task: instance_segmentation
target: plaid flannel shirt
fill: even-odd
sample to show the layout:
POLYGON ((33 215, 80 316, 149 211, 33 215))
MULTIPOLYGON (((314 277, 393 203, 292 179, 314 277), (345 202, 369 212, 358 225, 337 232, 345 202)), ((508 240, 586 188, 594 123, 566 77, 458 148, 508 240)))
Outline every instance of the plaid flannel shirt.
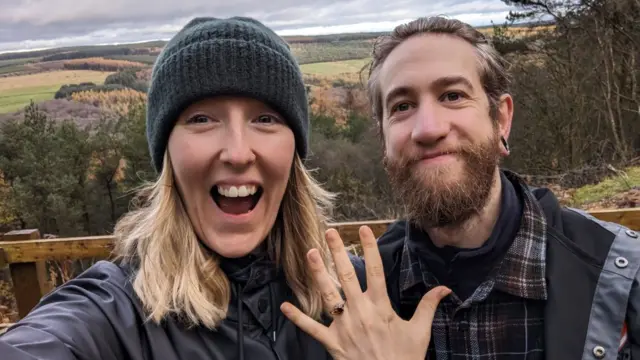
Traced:
MULTIPOLYGON (((521 192, 525 194, 521 225, 512 244, 504 257, 493 270, 492 275, 476 289, 472 296, 462 302, 454 293, 443 300, 438 307, 433 321, 431 342, 427 354, 427 359, 447 360, 460 359, 544 359, 544 306, 547 295, 545 276, 546 234, 546 220, 540 207, 531 193, 521 187, 521 192)), ((402 255, 400 279, 400 299, 403 304, 417 304, 425 292, 440 284, 417 255, 409 251, 406 239, 402 255)), ((411 231, 405 231, 408 237, 411 231)))

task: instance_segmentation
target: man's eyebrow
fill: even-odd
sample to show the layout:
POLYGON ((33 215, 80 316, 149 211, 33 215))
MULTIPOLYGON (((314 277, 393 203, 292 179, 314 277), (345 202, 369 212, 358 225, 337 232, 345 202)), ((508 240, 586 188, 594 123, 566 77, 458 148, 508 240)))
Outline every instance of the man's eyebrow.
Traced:
POLYGON ((387 94, 384 99, 383 98, 385 104, 389 102, 392 99, 398 97, 405 96, 411 93, 412 92, 410 88, 405 86, 394 87, 391 91, 390 90, 387 94))
POLYGON ((436 79, 432 84, 431 87, 436 88, 445 88, 454 85, 462 85, 466 87, 470 90, 473 90, 474 88, 471 82, 466 78, 462 76, 447 76, 436 79))

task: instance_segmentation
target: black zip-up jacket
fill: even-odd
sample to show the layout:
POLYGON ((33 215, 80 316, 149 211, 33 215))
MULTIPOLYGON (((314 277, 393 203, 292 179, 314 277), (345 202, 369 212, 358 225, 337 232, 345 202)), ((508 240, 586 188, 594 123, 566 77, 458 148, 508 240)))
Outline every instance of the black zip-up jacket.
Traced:
POLYGON ((232 283, 232 296, 227 317, 214 332, 203 327, 188 328, 175 318, 169 318, 160 326, 146 320, 141 304, 135 295, 129 279, 131 272, 128 267, 105 261, 98 262, 82 274, 59 287, 49 294, 25 317, 0 337, 0 359, 5 360, 172 360, 295 360, 299 359, 320 360, 331 359, 324 347, 293 324, 281 313, 279 306, 286 300, 296 304, 291 290, 287 285, 283 275, 267 262, 259 260, 244 268, 223 267, 232 283))
MULTIPOLYGON (((553 193, 545 188, 530 188, 542 208, 548 221, 547 232, 546 274, 548 297, 545 307, 545 358, 549 360, 582 359, 640 359, 640 238, 637 232, 615 223, 601 221, 581 210, 561 207, 553 193)), ((388 292, 392 304, 398 309, 399 303, 399 275, 405 228, 403 220, 392 223, 378 242, 385 272, 388 292)), ((362 287, 366 290, 366 276, 362 260, 355 264, 362 287)))

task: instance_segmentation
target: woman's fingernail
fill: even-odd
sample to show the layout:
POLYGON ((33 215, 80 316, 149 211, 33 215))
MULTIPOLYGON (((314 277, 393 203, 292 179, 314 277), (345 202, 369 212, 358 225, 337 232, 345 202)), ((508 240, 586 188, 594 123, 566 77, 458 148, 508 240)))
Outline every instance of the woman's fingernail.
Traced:
POLYGON ((282 305, 281 303, 280 309, 284 314, 288 314, 290 311, 289 305, 287 303, 283 303, 282 305))
POLYGON ((320 264, 321 260, 319 255, 317 251, 313 251, 309 253, 309 258, 312 263, 316 265, 320 264))

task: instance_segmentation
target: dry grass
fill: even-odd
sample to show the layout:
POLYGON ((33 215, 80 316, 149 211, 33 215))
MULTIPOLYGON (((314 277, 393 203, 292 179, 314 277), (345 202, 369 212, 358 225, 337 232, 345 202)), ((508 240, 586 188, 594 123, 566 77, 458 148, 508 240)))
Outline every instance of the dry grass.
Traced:
POLYGON ((13 294, 13 288, 8 269, 4 269, 0 275, 0 324, 5 324, 14 322, 18 320, 18 314, 16 308, 15 298, 13 294))
POLYGON ((53 99, 55 93, 63 84, 76 84, 84 82, 92 82, 98 84, 102 84, 106 78, 111 72, 94 71, 84 70, 67 70, 63 71, 46 72, 35 74, 0 78, 0 113, 5 113, 15 111, 29 104, 30 101, 38 102, 46 100, 53 99))
POLYGON ((24 88, 49 86, 53 85, 60 86, 64 84, 68 84, 84 82, 88 82, 103 83, 105 78, 112 72, 87 71, 81 70, 69 70, 65 71, 58 71, 27 75, 3 78, 0 79, 0 96, 6 91, 24 88))
MULTIPOLYGON (((510 36, 514 36, 519 37, 517 36, 533 35, 543 31, 550 31, 554 29, 556 25, 545 25, 547 26, 542 26, 528 27, 524 26, 520 27, 516 26, 512 26, 507 28, 506 34, 510 36)), ((477 29, 481 32, 487 35, 492 35, 494 31, 492 27, 487 27, 489 28, 485 28, 477 29)))
POLYGON ((72 94, 71 99, 78 102, 92 105, 101 108, 109 110, 121 115, 125 115, 129 110, 131 106, 146 101, 146 94, 130 89, 124 89, 120 90, 116 90, 106 92, 102 91, 84 91, 72 94))
POLYGON ((326 62, 307 64, 301 65, 302 72, 305 74, 327 76, 332 77, 359 73, 362 68, 370 62, 369 57, 364 59, 360 59, 330 62, 326 62))

